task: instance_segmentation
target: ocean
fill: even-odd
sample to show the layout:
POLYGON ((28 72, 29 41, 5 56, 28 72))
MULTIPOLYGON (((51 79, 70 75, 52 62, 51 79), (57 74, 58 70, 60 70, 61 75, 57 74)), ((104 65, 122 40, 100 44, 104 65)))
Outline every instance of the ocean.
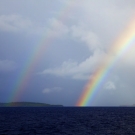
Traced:
POLYGON ((3 135, 57 135, 135 135, 135 107, 1 107, 0 110, 0 134, 3 135))

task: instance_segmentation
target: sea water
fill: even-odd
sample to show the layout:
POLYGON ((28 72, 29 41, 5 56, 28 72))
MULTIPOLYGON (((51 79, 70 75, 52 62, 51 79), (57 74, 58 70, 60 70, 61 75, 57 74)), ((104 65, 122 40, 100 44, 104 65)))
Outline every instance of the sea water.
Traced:
POLYGON ((135 135, 135 108, 133 107, 1 107, 0 110, 0 134, 5 135, 9 134, 10 135, 26 135, 24 134, 33 135, 43 134, 46 135, 135 135))

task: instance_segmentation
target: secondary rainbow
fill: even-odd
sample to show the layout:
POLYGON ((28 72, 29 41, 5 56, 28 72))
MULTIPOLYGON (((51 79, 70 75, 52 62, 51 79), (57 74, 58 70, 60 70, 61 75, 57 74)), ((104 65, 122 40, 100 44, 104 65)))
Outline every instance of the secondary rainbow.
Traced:
POLYGON ((135 20, 131 20, 120 36, 117 39, 114 44, 113 43, 107 54, 107 57, 104 57, 101 59, 105 60, 101 62, 95 72, 94 72, 92 76, 89 80, 87 84, 82 92, 82 93, 79 99, 76 104, 76 106, 87 106, 91 105, 93 99, 97 93, 103 85, 107 78, 109 74, 112 69, 116 64, 121 57, 134 45, 135 45, 135 20))
MULTIPOLYGON (((23 68, 23 69, 18 76, 17 80, 16 80, 13 89, 12 87, 12 92, 9 97, 8 101, 12 102, 13 101, 18 101, 19 99, 22 95, 26 89, 27 86, 32 77, 35 73, 34 72, 38 64, 41 61, 42 57, 44 54, 46 50, 48 45, 52 45, 50 44, 54 41, 54 37, 51 34, 49 30, 45 32, 45 34, 38 44, 33 47, 33 50, 26 62, 23 68)), ((72 10, 72 7, 73 9, 75 3, 71 1, 72 2, 67 2, 60 10, 58 15, 55 18, 62 21, 65 21, 67 16, 72 10)))

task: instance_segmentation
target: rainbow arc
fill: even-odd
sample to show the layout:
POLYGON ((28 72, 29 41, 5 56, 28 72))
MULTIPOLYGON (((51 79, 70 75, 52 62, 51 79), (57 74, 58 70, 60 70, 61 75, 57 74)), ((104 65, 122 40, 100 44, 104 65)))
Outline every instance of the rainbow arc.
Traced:
POLYGON ((82 92, 82 93, 79 98, 76 104, 76 106, 87 106, 91 105, 92 101, 96 94, 100 89, 103 84, 107 78, 109 76, 110 72, 119 60, 129 49, 135 45, 135 20, 131 20, 127 26, 124 30, 116 40, 111 46, 109 49, 107 55, 108 53, 107 57, 103 58, 105 57, 101 58, 103 59, 102 63, 101 63, 93 74, 91 78, 89 80, 82 92))

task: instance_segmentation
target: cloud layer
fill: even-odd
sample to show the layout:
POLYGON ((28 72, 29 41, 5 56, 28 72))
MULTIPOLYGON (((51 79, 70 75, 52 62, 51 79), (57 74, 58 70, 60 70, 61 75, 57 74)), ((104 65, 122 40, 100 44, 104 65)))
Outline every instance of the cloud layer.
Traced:
MULTIPOLYGON (((1 74, 0 81, 2 85, 0 89, 0 100, 6 101, 9 95, 14 92, 11 88, 18 82, 18 78, 22 75, 21 73, 28 68, 29 68, 30 73, 26 72, 24 75, 30 76, 26 82, 26 86, 21 96, 20 100, 35 100, 43 102, 50 102, 52 103, 57 101, 61 102, 65 105, 75 105, 89 78, 93 77, 95 71, 101 68, 102 63, 111 56, 115 61, 118 55, 114 54, 110 55, 108 51, 119 38, 119 37, 127 27, 130 21, 133 21, 135 10, 135 0, 104 0, 100 1, 96 0, 85 0, 81 1, 75 0, 65 0, 45 1, 44 0, 38 1, 35 0, 26 2, 22 0, 13 2, 6 1, 0 1, 0 70, 1 74), (40 53, 36 55, 39 59, 35 57, 31 61, 31 55, 36 53, 37 49, 44 45, 45 47, 41 57, 40 53), (70 93, 69 98, 67 95, 70 93), (59 94, 55 93, 59 92, 59 94)), ((109 105, 130 104, 135 103, 135 100, 133 96, 135 92, 134 88, 135 86, 134 82, 135 78, 134 72, 135 62, 134 63, 135 55, 135 46, 134 48, 135 41, 131 40, 133 45, 126 50, 113 65, 106 79, 99 89, 98 89, 93 101, 90 105, 109 105)), ((119 53, 122 50, 118 50, 119 53)))

